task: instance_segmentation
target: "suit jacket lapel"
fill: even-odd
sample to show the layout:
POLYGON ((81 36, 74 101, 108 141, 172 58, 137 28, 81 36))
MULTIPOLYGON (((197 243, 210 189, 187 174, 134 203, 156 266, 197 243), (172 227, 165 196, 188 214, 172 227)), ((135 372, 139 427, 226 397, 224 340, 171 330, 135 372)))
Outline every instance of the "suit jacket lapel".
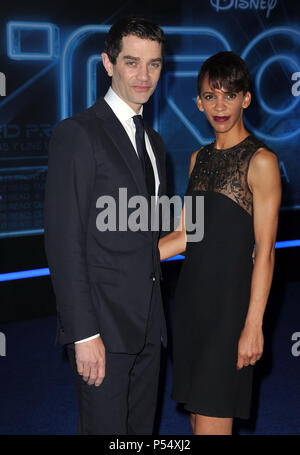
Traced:
POLYGON ((161 195, 162 191, 162 187, 163 181, 162 182, 163 177, 162 172, 162 157, 160 152, 159 154, 159 148, 149 127, 145 122, 145 129, 149 138, 150 143, 156 160, 156 164, 160 183, 158 190, 158 195, 161 195))
POLYGON ((135 181, 140 193, 146 197, 147 197, 147 192, 145 180, 141 167, 139 159, 133 146, 123 126, 107 103, 105 102, 103 98, 99 98, 93 106, 96 112, 96 115, 106 121, 106 130, 110 137, 122 156, 132 175, 134 181, 135 181))

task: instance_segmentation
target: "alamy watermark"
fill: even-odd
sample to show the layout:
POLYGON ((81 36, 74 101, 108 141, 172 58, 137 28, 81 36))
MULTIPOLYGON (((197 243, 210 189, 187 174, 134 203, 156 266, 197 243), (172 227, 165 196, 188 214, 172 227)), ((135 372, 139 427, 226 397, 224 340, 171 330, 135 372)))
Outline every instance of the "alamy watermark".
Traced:
POLYGON ((6 77, 4 73, 0 72, 0 96, 6 96, 6 77))
POLYGON ((2 356, 6 356, 6 337, 4 333, 0 332, 0 357, 2 356))
POLYGON ((294 357, 296 357, 300 356, 300 332, 294 332, 292 335, 291 340, 296 342, 292 345, 291 352, 294 357))
POLYGON ((291 77, 292 81, 296 81, 292 86, 291 90, 292 94, 292 95, 296 97, 300 95, 300 72, 294 72, 291 77))
MULTIPOLYGON (((172 213, 174 213, 174 220, 180 219, 182 210, 182 200, 180 196, 176 195, 170 198, 165 195, 158 197, 152 195, 150 201, 145 197, 141 195, 132 196, 128 199, 127 188, 119 188, 119 193, 118 198, 108 195, 103 195, 98 198, 96 202, 96 208, 102 209, 96 219, 96 224, 97 228, 100 232, 109 231, 125 231, 129 230, 133 232, 140 231, 159 231, 170 232, 173 228, 171 225, 172 213)), ((187 242, 198 242, 202 240, 204 236, 204 196, 184 196, 183 200, 184 206, 184 222, 187 242)), ((174 228, 174 230, 178 231, 182 229, 180 220, 174 228)))

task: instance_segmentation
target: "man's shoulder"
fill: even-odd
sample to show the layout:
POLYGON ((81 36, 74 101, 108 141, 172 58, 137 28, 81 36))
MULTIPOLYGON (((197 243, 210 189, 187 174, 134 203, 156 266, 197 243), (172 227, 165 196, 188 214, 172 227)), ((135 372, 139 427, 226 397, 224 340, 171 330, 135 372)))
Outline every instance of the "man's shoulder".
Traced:
POLYGON ((80 124, 83 126, 87 124, 91 121, 96 118, 95 108, 94 110, 95 105, 92 105, 92 106, 80 112, 76 113, 71 116, 66 118, 59 123, 62 124, 80 124))
POLYGON ((104 100, 98 99, 96 103, 90 107, 80 112, 74 114, 58 122, 54 129, 56 133, 67 131, 78 130, 78 129, 88 131, 97 121, 98 127, 101 122, 101 118, 97 116, 96 111, 96 106, 99 111, 104 100))

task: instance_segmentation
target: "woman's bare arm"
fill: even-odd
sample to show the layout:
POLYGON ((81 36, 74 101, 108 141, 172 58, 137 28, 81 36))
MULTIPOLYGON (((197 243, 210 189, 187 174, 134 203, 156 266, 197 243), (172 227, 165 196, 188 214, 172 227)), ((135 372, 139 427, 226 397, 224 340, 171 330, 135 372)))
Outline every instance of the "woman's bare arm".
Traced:
POLYGON ((263 352, 263 340, 262 323, 272 281, 274 267, 275 245, 281 196, 280 172, 276 155, 266 149, 262 148, 255 153, 250 163, 248 175, 248 180, 249 186, 253 194, 253 215, 255 239, 255 259, 252 276, 250 301, 245 323, 239 342, 237 369, 241 368, 250 364, 254 364, 261 356, 263 352))
MULTIPOLYGON (((160 239, 158 244, 160 253, 160 259, 163 260, 184 252, 186 248, 186 242, 185 217, 185 207, 183 207, 179 224, 176 228, 176 230, 167 235, 160 239)), ((198 150, 191 155, 189 171, 189 176, 190 176, 195 164, 196 158, 198 150)))

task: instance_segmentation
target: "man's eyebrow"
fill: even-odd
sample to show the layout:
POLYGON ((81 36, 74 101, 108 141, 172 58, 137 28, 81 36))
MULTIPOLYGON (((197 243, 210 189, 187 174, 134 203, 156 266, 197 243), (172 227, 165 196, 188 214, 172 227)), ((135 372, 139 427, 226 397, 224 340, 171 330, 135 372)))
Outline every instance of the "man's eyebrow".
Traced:
MULTIPOLYGON (((140 59, 139 57, 135 57, 130 55, 126 55, 122 57, 124 58, 122 59, 130 60, 139 61, 140 59)), ((152 59, 149 61, 154 62, 162 62, 162 58, 160 57, 152 59)))
POLYGON ((130 60, 134 60, 136 61, 141 60, 139 59, 141 58, 128 55, 126 55, 122 58, 125 59, 130 60))

